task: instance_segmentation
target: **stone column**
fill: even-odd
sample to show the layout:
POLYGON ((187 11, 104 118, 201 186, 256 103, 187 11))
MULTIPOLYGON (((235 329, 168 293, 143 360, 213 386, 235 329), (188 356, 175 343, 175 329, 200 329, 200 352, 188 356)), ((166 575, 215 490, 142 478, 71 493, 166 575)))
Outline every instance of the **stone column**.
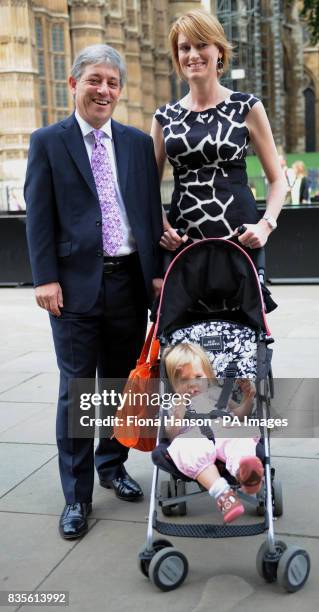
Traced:
POLYGON ((105 0, 70 0, 70 29, 72 52, 73 57, 82 49, 87 46, 104 42, 104 20, 105 0))
POLYGON ((30 134, 40 123, 36 59, 35 55, 32 11, 28 0, 1 0, 0 49, 0 180, 22 180, 24 172, 30 134))
MULTIPOLYGON (((111 0, 105 1, 104 18, 104 23, 105 29, 103 42, 112 46, 120 53, 124 60, 126 59, 125 52, 126 47, 124 26, 125 22, 125 11, 122 0, 111 0)), ((127 95, 127 86, 125 85, 115 111, 114 118, 120 122, 127 124, 128 122, 127 95)))
POLYGON ((302 29, 299 14, 298 1, 286 8, 285 13, 285 24, 283 40, 285 51, 284 75, 285 93, 285 130, 286 152, 303 152, 305 149, 304 124, 304 102, 303 89, 304 77, 303 50, 302 29))
POLYGON ((171 67, 169 58, 168 45, 169 17, 169 6, 167 0, 155 0, 153 4, 154 7, 153 18, 155 29, 154 67, 156 107, 158 107, 168 102, 171 98, 171 90, 170 81, 171 67))
POLYGON ((141 63, 142 85, 143 123, 143 128, 146 132, 150 132, 151 123, 154 112, 156 108, 155 81, 154 71, 155 67, 154 62, 154 29, 152 0, 141 0, 141 63))
POLYGON ((137 0, 127 0, 126 5, 126 17, 124 29, 125 33, 125 55, 127 66, 127 98, 128 120, 129 124, 140 129, 144 128, 143 109, 142 76, 141 61, 141 52, 140 43, 141 29, 140 14, 138 8, 138 4, 137 0))

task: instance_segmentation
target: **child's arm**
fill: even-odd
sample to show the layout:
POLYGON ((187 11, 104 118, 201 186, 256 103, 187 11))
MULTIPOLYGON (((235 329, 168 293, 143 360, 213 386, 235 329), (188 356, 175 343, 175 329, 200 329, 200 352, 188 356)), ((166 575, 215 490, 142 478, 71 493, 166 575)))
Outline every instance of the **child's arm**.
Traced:
MULTIPOLYGON (((168 417, 175 419, 183 419, 186 411, 186 406, 181 399, 181 402, 173 406, 168 413, 168 417)), ((181 431, 182 427, 179 425, 166 425, 165 428, 166 433, 170 440, 173 440, 181 431)))
POLYGON ((231 411, 233 415, 237 417, 241 420, 243 420, 245 416, 250 416, 252 410, 254 398, 256 393, 256 389, 254 384, 251 380, 247 379, 239 379, 236 381, 243 394, 242 401, 238 404, 233 400, 231 399, 228 404, 228 407, 231 411))

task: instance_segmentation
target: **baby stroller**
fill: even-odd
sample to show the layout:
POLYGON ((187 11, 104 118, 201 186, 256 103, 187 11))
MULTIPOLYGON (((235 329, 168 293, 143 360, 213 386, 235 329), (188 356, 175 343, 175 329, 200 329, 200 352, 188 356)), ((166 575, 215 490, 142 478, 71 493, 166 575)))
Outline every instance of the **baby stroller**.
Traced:
MULTIPOLYGON (((263 271, 256 268, 247 253, 235 242, 220 238, 202 240, 188 246, 175 257, 166 272, 157 315, 156 328, 162 351, 167 347, 183 342, 191 342, 202 346, 213 363, 216 376, 223 379, 224 383, 215 409, 220 412, 225 409, 232 394, 235 378, 250 378, 255 380, 256 390, 256 413, 260 419, 268 419, 273 389, 271 366, 272 351, 268 346, 273 341, 266 323, 260 279, 263 271)), ((306 582, 310 569, 310 559, 308 553, 304 550, 275 539, 273 518, 283 513, 281 484, 275 478, 275 470, 271 466, 269 431, 266 426, 260 429, 259 457, 263 462, 265 475, 260 493, 253 496, 244 494, 236 480, 227 473, 221 473, 237 491, 239 497, 246 502, 255 504, 256 514, 263 518, 257 523, 228 525, 182 523, 165 521, 158 518, 158 505, 165 517, 186 514, 190 496, 205 494, 198 484, 196 492, 187 493, 189 479, 177 469, 166 450, 168 445, 163 427, 159 428, 156 445, 153 454, 154 469, 152 482, 146 544, 140 552, 138 560, 140 569, 157 587, 164 591, 175 589, 182 584, 188 574, 188 563, 184 554, 176 549, 167 539, 153 537, 153 530, 165 536, 208 538, 218 538, 250 536, 267 532, 267 537, 257 553, 256 563, 258 574, 268 582, 277 581, 288 592, 298 591, 306 582), (169 473, 169 480, 162 481, 159 488, 159 469, 169 473)), ((161 388, 165 391, 165 364, 161 359, 161 388)), ((163 417, 163 407, 159 413, 163 417)))

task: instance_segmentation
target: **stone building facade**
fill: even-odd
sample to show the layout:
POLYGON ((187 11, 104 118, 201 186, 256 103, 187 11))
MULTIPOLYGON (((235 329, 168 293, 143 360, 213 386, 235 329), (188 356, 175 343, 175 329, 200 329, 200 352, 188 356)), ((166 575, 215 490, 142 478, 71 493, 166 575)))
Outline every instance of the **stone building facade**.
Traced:
MULTIPOLYGON (((38 127, 58 121, 72 112, 73 102, 66 83, 74 55, 86 45, 105 42, 117 48, 125 58, 128 70, 128 79, 116 112, 116 119, 148 131, 154 109, 180 93, 180 85, 172 75, 167 39, 170 22, 190 8, 202 6, 213 11, 218 10, 218 0, 189 1, 169 0, 0 0, 0 181, 23 178, 30 134, 38 127)), ((305 135, 310 147, 319 147, 319 49, 308 45, 307 39, 302 37, 303 29, 298 16, 296 1, 286 9, 282 38, 284 67, 282 140, 287 150, 305 150, 305 135), (305 106, 310 121, 311 129, 305 126, 305 106)), ((270 103, 269 114, 272 122, 274 111, 270 103)), ((269 4, 272 0, 260 0, 269 4)))

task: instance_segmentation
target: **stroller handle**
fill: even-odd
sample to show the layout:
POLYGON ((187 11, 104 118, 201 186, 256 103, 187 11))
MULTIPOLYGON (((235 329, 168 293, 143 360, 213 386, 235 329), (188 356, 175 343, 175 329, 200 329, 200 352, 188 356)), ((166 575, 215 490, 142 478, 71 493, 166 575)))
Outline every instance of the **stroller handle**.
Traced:
MULTIPOLYGON (((261 284, 264 284, 265 280, 265 268, 266 266, 265 251, 264 247, 260 247, 262 248, 254 249, 250 252, 250 256, 253 261, 257 271, 261 284)), ((244 224, 237 228, 238 235, 242 235, 247 229, 244 224)))
MULTIPOLYGON (((188 242, 186 244, 182 244, 177 250, 172 252, 170 251, 165 251, 163 255, 163 269, 165 275, 167 273, 166 272, 170 265, 172 261, 178 252, 185 247, 188 242)), ((176 232, 181 239, 184 235, 186 235, 186 231, 181 228, 176 230, 176 232)))

